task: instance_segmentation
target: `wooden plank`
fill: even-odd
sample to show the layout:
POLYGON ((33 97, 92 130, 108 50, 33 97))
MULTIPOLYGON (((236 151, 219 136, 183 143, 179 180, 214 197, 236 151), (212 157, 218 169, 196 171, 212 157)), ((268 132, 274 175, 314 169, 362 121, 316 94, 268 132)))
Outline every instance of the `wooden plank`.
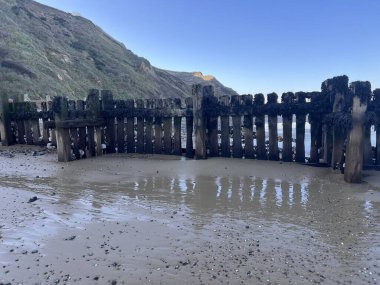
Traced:
MULTIPOLYGON (((86 151, 86 126, 81 127, 81 126, 78 125, 78 141, 79 157, 81 158, 85 157, 86 151)), ((76 103, 76 109, 79 111, 83 111, 85 108, 85 104, 83 100, 77 100, 76 103)), ((84 118, 83 114, 82 116, 79 116, 78 119, 82 119, 84 118)))
MULTIPOLYGON (((229 157, 231 156, 230 137, 230 119, 229 115, 224 115, 224 113, 221 117, 221 156, 224 157, 229 157)), ((229 109, 230 105, 230 97, 228 96, 224 96, 220 97, 220 105, 225 108, 229 109)))
MULTIPOLYGON (((233 137, 232 156, 235 158, 241 158, 243 153, 242 154, 241 127, 241 116, 237 115, 233 115, 232 117, 233 131, 233 137)), ((235 95, 231 96, 231 106, 233 113, 238 113, 237 110, 239 110, 240 106, 240 96, 238 95, 235 95)))
MULTIPOLYGON (((157 112, 155 116, 154 119, 154 153, 157 154, 161 154, 162 152, 162 139, 163 135, 162 124, 162 118, 160 112, 157 112)), ((163 106, 163 103, 162 99, 156 99, 154 102, 154 106, 156 110, 156 111, 160 110, 163 106)))
MULTIPOLYGON (((244 156, 247 160, 248 159, 254 158, 253 136, 253 117, 250 115, 244 115, 243 120, 243 133, 245 146, 244 151, 244 156)), ((252 95, 242 95, 242 103, 245 107, 250 108, 252 107, 253 99, 252 95)))
MULTIPOLYGON (((211 157, 215 157, 219 156, 218 132, 218 117, 216 116, 208 116, 207 119, 207 123, 208 133, 207 143, 209 151, 209 156, 211 157)), ((207 108, 209 109, 213 109, 217 108, 218 102, 218 101, 217 97, 213 96, 209 96, 207 102, 206 100, 207 108)))
MULTIPOLYGON (((261 113, 256 116, 255 120, 256 132, 256 143, 257 141, 256 150, 256 158, 260 160, 265 160, 267 159, 267 155, 265 143, 265 118, 264 113, 261 113)), ((254 99, 255 104, 258 110, 260 111, 264 106, 264 95, 260 93, 261 94, 255 94, 254 99)))
MULTIPOLYGON (((279 159, 278 137, 278 131, 277 124, 278 122, 277 113, 273 113, 275 114, 269 114, 268 117, 269 142, 269 152, 268 156, 269 160, 278 161, 279 159)), ((271 93, 267 95, 268 100, 268 104, 273 106, 277 104, 278 95, 275 93, 271 93)))
MULTIPOLYGON (((117 147, 118 153, 124 153, 125 151, 125 122, 124 115, 118 115, 117 118, 117 132, 116 130, 117 136, 117 140, 116 138, 117 143, 117 147)), ((116 111, 121 110, 125 108, 125 101, 121 100, 117 100, 116 103, 116 111)))
POLYGON ((371 94, 371 86, 369 82, 363 82, 357 81, 351 83, 350 88, 353 95, 352 116, 352 127, 349 133, 349 137, 346 156, 344 175, 344 181, 351 183, 360 183, 362 179, 363 157, 364 147, 365 119, 365 113, 367 109, 367 104, 371 94))
POLYGON ((364 143, 363 160, 363 164, 366 165, 372 165, 373 163, 373 156, 371 142, 371 125, 367 123, 365 126, 364 137, 364 143))
MULTIPOLYGON (((181 136, 181 125, 182 117, 180 116, 176 116, 173 118, 174 124, 174 134, 173 153, 175 155, 182 155, 181 136)), ((180 109, 181 107, 181 99, 177 98, 175 99, 174 100, 174 106, 176 109, 180 109)))
MULTIPOLYGON (((42 143, 46 145, 49 141, 49 129, 47 128, 43 128, 42 131, 42 143)), ((41 109, 43 112, 47 112, 47 102, 45 101, 43 102, 41 102, 41 109)), ((45 118, 44 118, 42 120, 43 125, 49 120, 45 118)))
MULTIPOLYGON (((152 139, 153 133, 153 117, 150 112, 145 118, 145 148, 144 152, 150 154, 154 153, 153 152, 153 137, 152 139)), ((147 99, 145 103, 148 110, 152 111, 152 110, 154 106, 153 99, 147 99)))
MULTIPOLYGON (((296 152, 295 161, 301 163, 305 163, 305 131, 306 115, 303 113, 298 113, 300 114, 296 114, 296 152)), ((298 103, 305 103, 305 93, 303 92, 297 92, 295 95, 298 103)))
MULTIPOLYGON (((115 117, 107 117, 109 118, 105 118, 105 126, 104 130, 105 134, 105 139, 106 149, 107 153, 115 153, 116 151, 116 144, 115 121, 115 117)), ((102 104, 102 110, 110 113, 114 111, 115 105, 113 98, 112 92, 109 90, 102 90, 101 92, 102 104)))
MULTIPOLYGON (((54 129, 50 129, 50 139, 53 146, 56 146, 57 145, 56 140, 56 133, 54 129)), ((51 111, 52 109, 52 101, 48 101, 48 110, 51 111)))
MULTIPOLYGON (((100 111, 99 90, 95 89, 91 89, 87 97, 86 104, 86 109, 87 113, 86 115, 86 119, 90 119, 94 120, 94 119, 98 118, 99 113, 100 111)), ((87 142, 88 150, 86 156, 89 157, 96 156, 97 152, 97 147, 99 148, 100 147, 96 145, 95 134, 95 127, 91 126, 87 126, 87 142)), ((98 145, 100 143, 99 139, 98 141, 98 145)))
MULTIPOLYGON (((127 152, 130 153, 134 153, 135 151, 135 141, 134 122, 134 117, 130 116, 128 116, 127 119, 126 132, 127 130, 127 152)), ((130 99, 128 99, 127 101, 126 99, 126 104, 127 108, 133 112, 134 108, 134 100, 130 99)))
MULTIPOLYGON (((187 117, 186 115, 186 157, 191 158, 193 158, 194 154, 193 139, 193 116, 188 115, 187 117)), ((193 98, 191 97, 189 97, 185 99, 186 106, 188 113, 193 112, 193 98)))
POLYGON ((323 158, 324 162, 330 165, 331 165, 332 157, 332 146, 333 142, 332 137, 332 126, 328 124, 323 124, 322 128, 323 136, 323 158))
MULTIPOLYGON (((138 116, 137 119, 137 123, 136 148, 136 152, 139 153, 144 153, 145 149, 144 142, 144 135, 145 137, 144 130, 144 117, 140 116, 138 116)), ((144 101, 141 99, 137 99, 136 102, 136 107, 139 109, 143 109, 144 107, 144 101)))
MULTIPOLYGON (((75 125, 74 127, 69 129, 71 137, 73 144, 73 152, 76 159, 80 159, 80 154, 78 145, 79 141, 79 136, 77 126, 75 125)), ((70 112, 71 110, 69 117, 71 119, 75 119, 74 111, 76 110, 76 102, 72 100, 69 100, 68 103, 68 108, 70 112)))
MULTIPOLYGON (((164 145, 164 154, 172 154, 172 117, 164 117, 163 119, 164 145)), ((171 108, 172 106, 172 100, 170 99, 164 99, 164 107, 167 108, 171 108)))
MULTIPOLYGON (((293 161, 292 140, 292 123, 293 115, 291 112, 287 112, 283 114, 282 113, 283 125, 283 141, 282 160, 285 162, 291 162, 293 161)), ((286 92, 288 93, 283 93, 281 98, 282 104, 286 104, 288 105, 292 103, 294 96, 295 95, 291 92, 286 92)))
MULTIPOLYGON (((58 128, 56 130, 57 142, 58 162, 66 162, 72 160, 71 153, 71 141, 69 131, 69 129, 62 129, 58 128)), ((54 111, 54 121, 58 122, 66 120, 68 117, 68 105, 67 98, 61 97, 55 97, 53 101, 53 106, 55 106, 54 111)))
MULTIPOLYGON (((17 143, 20 144, 24 144, 26 143, 25 136, 25 129, 24 120, 20 119, 18 119, 17 121, 16 119, 17 135, 17 143)), ((24 106, 23 102, 19 102, 16 104, 14 104, 14 112, 19 114, 23 112, 24 108, 24 106)))
POLYGON ((198 84, 192 86, 193 104, 193 111, 195 134, 195 159, 207 159, 206 138, 206 120, 204 112, 204 96, 210 96, 213 94, 213 90, 212 86, 203 86, 198 84))
POLYGON ((3 146, 6 146, 11 145, 14 143, 12 134, 11 125, 11 120, 10 120, 8 96, 4 94, 0 94, 0 128, 1 142, 3 146))

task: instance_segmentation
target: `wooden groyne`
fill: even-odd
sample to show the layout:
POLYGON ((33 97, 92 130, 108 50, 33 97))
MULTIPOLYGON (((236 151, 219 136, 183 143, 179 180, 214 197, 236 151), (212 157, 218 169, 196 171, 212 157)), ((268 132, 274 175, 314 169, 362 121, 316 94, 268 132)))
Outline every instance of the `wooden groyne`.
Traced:
POLYGON ((324 81, 320 92, 311 92, 283 93, 280 99, 276 93, 267 94, 267 101, 264 94, 215 97, 212 86, 193 85, 193 96, 184 100, 177 99, 115 100, 109 90, 90 90, 86 100, 71 101, 64 97, 55 97, 53 101, 43 102, 39 108, 32 102, 9 101, 3 94, 0 106, 0 132, 2 144, 51 144, 57 146, 59 161, 68 161, 118 152, 155 154, 184 155, 189 158, 202 159, 209 157, 225 157, 305 163, 313 165, 327 165, 332 167, 345 169, 345 180, 349 182, 360 182, 362 169, 380 169, 380 89, 372 90, 369 82, 353 82, 349 85, 348 76, 340 76, 324 81), (310 157, 305 156, 305 135, 308 130, 305 126, 310 123, 310 157), (370 140, 372 126, 376 133, 376 145, 372 146, 370 140), (282 127, 282 136, 277 135, 279 122, 282 127), (291 132, 295 123, 295 136, 291 132), (282 141, 282 149, 278 146, 282 141))

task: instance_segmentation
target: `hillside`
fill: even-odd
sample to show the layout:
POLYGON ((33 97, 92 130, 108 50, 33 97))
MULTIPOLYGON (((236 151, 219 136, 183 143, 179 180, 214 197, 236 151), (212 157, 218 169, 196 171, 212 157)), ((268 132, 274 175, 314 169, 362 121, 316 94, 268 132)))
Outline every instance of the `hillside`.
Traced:
MULTIPOLYGON (((87 19, 54 9, 30 0, 0 0, 0 93, 6 93, 10 95, 28 93, 32 98, 59 95, 66 95, 73 98, 83 98, 89 88, 100 88, 112 90, 116 98, 150 98, 185 97, 190 95, 192 83, 206 83, 211 82, 184 72, 179 73, 164 70, 153 67, 148 60, 136 55, 87 19)), ((231 89, 226 88, 217 81, 213 79, 218 95, 231 95, 236 93, 231 89)))

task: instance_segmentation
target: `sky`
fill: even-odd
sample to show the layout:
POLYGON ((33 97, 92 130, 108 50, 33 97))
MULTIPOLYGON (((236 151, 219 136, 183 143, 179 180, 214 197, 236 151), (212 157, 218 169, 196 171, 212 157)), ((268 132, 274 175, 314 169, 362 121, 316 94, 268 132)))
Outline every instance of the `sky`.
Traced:
POLYGON ((277 92, 279 94, 289 91, 320 91, 321 82, 328 78, 345 74, 349 76, 350 81, 365 80, 372 82, 372 88, 380 88, 380 24, 379 20, 380 0, 139 0, 39 0, 38 2, 69 12, 75 12, 92 21, 136 54, 149 60, 154 66, 165 69, 179 71, 201 71, 204 75, 211 74, 225 85, 232 88, 241 94, 248 94, 277 92))

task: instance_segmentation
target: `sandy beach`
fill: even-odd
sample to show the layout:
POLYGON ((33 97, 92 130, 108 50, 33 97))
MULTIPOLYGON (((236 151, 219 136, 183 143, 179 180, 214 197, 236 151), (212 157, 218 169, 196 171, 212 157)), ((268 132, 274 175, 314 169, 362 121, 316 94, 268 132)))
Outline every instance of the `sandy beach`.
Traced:
POLYGON ((34 146, 0 147, 0 284, 378 284, 380 277, 380 172, 365 172, 365 182, 359 185, 345 184, 341 175, 327 168, 308 167, 294 163, 214 158, 202 161, 189 160, 173 156, 151 155, 112 155, 58 164, 56 154, 34 146))

